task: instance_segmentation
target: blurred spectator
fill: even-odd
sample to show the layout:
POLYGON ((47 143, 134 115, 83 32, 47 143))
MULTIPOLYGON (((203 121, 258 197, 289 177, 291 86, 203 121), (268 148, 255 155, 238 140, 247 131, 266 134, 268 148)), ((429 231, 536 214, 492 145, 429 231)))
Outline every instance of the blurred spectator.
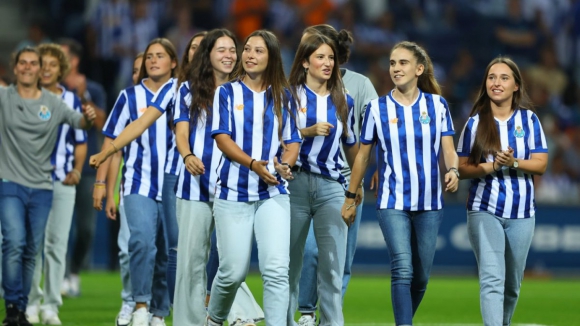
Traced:
POLYGON ((553 157, 551 168, 540 178, 536 184, 536 192, 535 194, 537 202, 542 203, 576 204, 580 201, 580 185, 573 177, 570 172, 570 165, 565 162, 567 162, 565 157, 561 151, 557 151, 553 157))
POLYGON ((334 7, 332 1, 328 0, 294 0, 298 8, 298 14, 302 19, 304 26, 309 26, 323 24, 327 22, 329 17, 327 16, 333 11, 334 7))
POLYGON ((470 51, 466 48, 460 49, 447 77, 445 86, 443 90, 445 94, 445 98, 451 103, 460 103, 468 99, 471 91, 475 85, 476 88, 481 79, 475 67, 474 59, 470 51))
POLYGON ((93 69, 91 74, 106 90, 108 99, 107 108, 111 108, 114 104, 117 94, 116 82, 119 71, 120 57, 124 55, 133 53, 133 49, 130 43, 125 43, 126 40, 131 37, 132 30, 131 19, 131 9, 127 0, 102 0, 98 4, 87 29, 87 44, 89 57, 91 60, 93 69))
POLYGON ((568 82, 568 78, 565 72, 559 65, 557 61, 556 55, 552 47, 546 46, 540 51, 540 61, 537 63, 530 66, 525 72, 529 80, 532 85, 540 85, 548 90, 552 96, 561 96, 566 88, 568 82))
POLYGON ((188 42, 195 33, 200 32, 194 27, 194 23, 192 20, 191 7, 187 3, 179 4, 179 7, 175 9, 176 24, 172 27, 166 32, 165 37, 171 41, 174 45, 176 47, 177 53, 184 53, 186 49, 189 45, 188 42))
POLYGON ((239 39, 243 40, 254 31, 262 28, 264 24, 265 18, 268 12, 268 0, 233 0, 232 2, 231 13, 233 21, 233 30, 239 39))
POLYGON ((27 39, 20 41, 16 47, 15 52, 27 46, 34 47, 42 43, 49 43, 50 39, 47 34, 48 29, 45 23, 42 20, 38 19, 32 22, 28 27, 27 39))
POLYGON ((523 17, 520 0, 507 0, 507 16, 498 20, 495 32, 496 37, 502 48, 502 53, 511 56, 513 60, 517 62, 520 67, 524 68, 536 59, 534 54, 538 43, 538 37, 536 29, 534 25, 523 17))

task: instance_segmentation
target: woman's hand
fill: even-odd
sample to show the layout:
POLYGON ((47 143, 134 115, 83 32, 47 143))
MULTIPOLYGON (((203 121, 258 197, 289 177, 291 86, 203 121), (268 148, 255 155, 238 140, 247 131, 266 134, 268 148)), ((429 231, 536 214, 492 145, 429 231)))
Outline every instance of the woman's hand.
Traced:
POLYGON ((445 174, 445 182, 446 186, 445 191, 449 192, 453 192, 457 191, 459 182, 457 175, 454 171, 450 170, 445 174))
POLYGON ((193 155, 188 155, 184 161, 187 171, 194 176, 200 175, 205 173, 205 167, 202 161, 197 157, 193 155))
POLYGON ((324 136, 328 136, 330 133, 330 129, 335 127, 333 125, 327 122, 319 122, 309 127, 300 130, 303 136, 307 137, 324 136))
POLYGON ((504 151, 500 151, 496 153, 495 161, 497 165, 508 167, 512 167, 514 163, 515 159, 513 155, 514 151, 511 147, 508 147, 508 149, 504 151))
POLYGON ((103 206, 103 200, 106 196, 106 191, 105 184, 100 184, 96 183, 93 188, 93 207, 97 210, 102 210, 103 206))
POLYGON ((274 159, 274 165, 275 169, 281 177, 287 180, 293 180, 294 178, 290 167, 288 163, 278 163, 278 159, 274 159))
POLYGON ((374 173, 371 179, 370 188, 372 190, 374 190, 374 193, 376 199, 378 196, 379 177, 378 176, 378 168, 374 173))
POLYGON ((108 157, 105 150, 100 152, 91 156, 89 160, 89 164, 92 168, 97 169, 98 169, 100 165, 104 162, 105 162, 108 157))
POLYGON ((105 212, 108 219, 112 220, 116 220, 117 212, 117 207, 114 198, 108 198, 106 201, 106 203, 105 212))
POLYGON ((251 165, 251 170, 255 172, 261 179, 269 185, 271 186, 275 186, 279 184, 279 183, 276 177, 269 172, 267 168, 268 163, 269 162, 264 160, 260 161, 256 160, 251 165))
POLYGON ((82 105, 83 116, 88 124, 92 125, 96 117, 96 113, 94 109, 91 105, 82 105))
POLYGON ((356 204, 355 200, 351 199, 345 198, 345 201, 342 207, 341 212, 342 217, 345 223, 350 227, 354 221, 356 217, 356 204))

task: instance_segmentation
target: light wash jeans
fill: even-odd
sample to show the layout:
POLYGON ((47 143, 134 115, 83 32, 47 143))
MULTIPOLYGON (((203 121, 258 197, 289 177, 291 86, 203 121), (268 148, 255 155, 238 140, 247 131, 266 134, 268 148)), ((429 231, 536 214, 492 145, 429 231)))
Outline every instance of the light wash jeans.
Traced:
POLYGON ((271 326, 285 325, 288 307, 289 295, 288 275, 289 269, 290 223, 290 203, 288 195, 278 195, 272 198, 251 202, 239 202, 215 199, 214 206, 214 214, 219 255, 219 267, 212 288, 208 312, 213 321, 222 322, 227 319, 238 289, 248 273, 252 248, 252 239, 255 234, 258 250, 259 268, 262 276, 264 287, 264 308, 266 325, 271 326))
POLYGON ((300 275, 302 270, 305 243, 312 222, 317 245, 319 249, 318 266, 318 293, 320 297, 320 325, 342 326, 344 322, 342 310, 342 286, 346 255, 347 232, 348 228, 341 216, 341 209, 344 202, 344 187, 336 181, 318 174, 306 172, 296 172, 294 180, 289 182, 291 210, 290 265, 290 301, 287 319, 288 325, 296 325, 294 317, 298 304, 300 275))
POLYGON ((165 219, 164 223, 167 239, 168 256, 167 277, 167 283, 169 292, 170 302, 173 304, 176 280, 177 258, 178 236, 179 232, 176 214, 176 198, 175 187, 178 177, 177 175, 165 173, 164 176, 162 191, 162 201, 165 219))
POLYGON ((61 286, 66 270, 66 261, 69 237, 75 203, 76 187, 73 185, 65 185, 60 182, 54 182, 52 207, 48 219, 45 232, 44 244, 40 246, 44 248, 44 265, 42 259, 42 249, 37 253, 34 273, 31 286, 28 306, 39 306, 42 300, 44 302, 40 308, 50 310, 58 313, 58 309, 63 303, 60 291, 61 286), (44 268, 44 282, 43 289, 40 288, 40 284, 44 268))
POLYGON ((426 291, 436 249, 438 231, 443 215, 443 210, 427 211, 406 211, 391 209, 379 209, 377 213, 379 224, 388 248, 391 264, 391 294, 393 310, 396 325, 412 325, 412 319, 416 312, 426 291))
POLYGON ((119 253, 118 255, 119 259, 120 271, 122 286, 121 296, 123 303, 134 307, 135 303, 133 299, 132 289, 130 273, 129 244, 130 232, 123 204, 120 204, 118 208, 120 223, 120 227, 118 235, 117 242, 119 249, 119 253))
POLYGON ((469 238, 478 264, 478 268, 480 288, 480 305, 484 326, 509 326, 517 304, 528 253, 532 241, 535 225, 535 217, 520 219, 509 219, 498 217, 488 212, 476 211, 467 211, 467 225, 469 238))
MULTIPOLYGON (((304 314, 310 314, 316 312, 318 299, 318 288, 317 290, 318 280, 317 274, 318 266, 318 248, 315 237, 313 224, 311 222, 304 250, 303 265, 300 278, 298 304, 298 311, 304 314)), ((362 203, 356 207, 356 218, 354 222, 348 229, 347 237, 346 258, 342 283, 342 299, 344 302, 344 298, 351 276, 351 270, 356 250, 358 231, 362 215, 362 203)))
POLYGON ((132 194, 124 197, 124 207, 130 232, 129 245, 130 270, 133 298, 134 302, 150 302, 150 312, 156 316, 164 317, 169 315, 170 305, 166 279, 167 263, 167 254, 162 203, 141 195, 132 194))
POLYGON ((5 180, 0 180, 0 221, 3 238, 2 243, 2 284, 6 306, 13 305, 21 311, 26 309, 33 275, 36 256, 44 239, 44 232, 52 204, 53 190, 29 188, 16 183, 5 180))
POLYGON ((206 268, 210 247, 210 239, 214 226, 214 222, 211 202, 188 200, 177 198, 177 221, 180 231, 177 254, 177 264, 174 307, 174 325, 180 325, 203 326, 207 315, 205 307, 207 277, 206 268))

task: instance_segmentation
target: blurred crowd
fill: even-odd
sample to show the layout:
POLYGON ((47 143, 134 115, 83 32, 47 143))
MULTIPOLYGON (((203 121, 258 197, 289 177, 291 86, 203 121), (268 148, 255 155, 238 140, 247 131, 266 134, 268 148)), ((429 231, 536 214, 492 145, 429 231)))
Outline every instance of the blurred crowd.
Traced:
MULTIPOLYGON (((197 32, 218 27, 225 27, 235 32, 241 41, 255 29, 264 28, 273 30, 282 43, 285 67, 288 72, 304 26, 325 23, 352 32, 355 40, 348 68, 370 77, 379 95, 384 95, 393 87, 389 73, 389 54, 392 46, 402 40, 412 40, 424 46, 434 62, 437 78, 449 103, 458 135, 468 117, 487 63, 499 54, 512 57, 522 69, 528 89, 545 130, 550 150, 548 170, 542 177, 536 178, 536 198, 539 203, 579 204, 580 198, 580 0, 241 0, 22 0, 20 4, 22 13, 27 13, 28 36, 18 47, 66 38, 75 40, 83 46, 78 75, 101 84, 106 92, 105 110, 111 109, 119 90, 131 84, 132 64, 135 55, 144 50, 150 39, 160 36, 168 37, 182 54, 191 36, 197 32)), ((0 63, 0 83, 9 83, 11 78, 7 63, 0 63)), ((447 199, 464 201, 465 190, 447 199)))

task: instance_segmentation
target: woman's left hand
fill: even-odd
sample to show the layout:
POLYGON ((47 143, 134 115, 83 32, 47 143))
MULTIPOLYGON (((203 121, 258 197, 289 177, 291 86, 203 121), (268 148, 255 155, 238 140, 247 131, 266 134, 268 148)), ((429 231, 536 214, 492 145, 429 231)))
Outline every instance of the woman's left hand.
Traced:
POLYGON ((279 175, 283 178, 287 180, 292 180, 294 179, 290 166, 286 163, 278 163, 278 159, 274 159, 274 165, 275 169, 279 175))
POLYGON ((86 121, 91 124, 93 123, 96 117, 96 113, 94 109, 91 105, 82 105, 82 110, 86 121))
POLYGON ((356 217, 356 204, 353 200, 349 199, 345 199, 345 201, 342 207, 341 212, 342 217, 345 223, 350 227, 354 221, 356 217))
POLYGON ((445 175, 445 182, 446 186, 445 191, 449 192, 453 192, 457 191, 459 182, 457 175, 455 172, 450 170, 445 175))

